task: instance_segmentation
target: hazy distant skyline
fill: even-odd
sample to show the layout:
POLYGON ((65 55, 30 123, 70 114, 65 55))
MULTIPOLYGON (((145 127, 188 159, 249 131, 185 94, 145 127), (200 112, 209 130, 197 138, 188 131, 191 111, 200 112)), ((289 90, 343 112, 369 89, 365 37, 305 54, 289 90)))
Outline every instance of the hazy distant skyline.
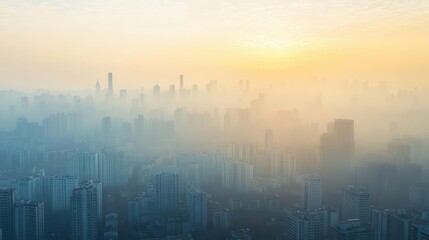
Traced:
POLYGON ((377 81, 382 80, 408 83, 412 81, 424 83, 429 77, 429 1, 365 1, 337 0, 313 2, 308 0, 300 1, 261 0, 241 1, 168 0, 88 1, 57 1, 0 0, 0 82, 3 88, 41 88, 72 89, 93 87, 97 78, 105 89, 107 82, 107 72, 114 72, 115 88, 135 88, 156 82, 164 85, 178 78, 179 73, 184 73, 189 88, 191 83, 205 84, 210 78, 225 82, 243 79, 258 83, 285 82, 294 83, 317 78, 350 79, 377 81))

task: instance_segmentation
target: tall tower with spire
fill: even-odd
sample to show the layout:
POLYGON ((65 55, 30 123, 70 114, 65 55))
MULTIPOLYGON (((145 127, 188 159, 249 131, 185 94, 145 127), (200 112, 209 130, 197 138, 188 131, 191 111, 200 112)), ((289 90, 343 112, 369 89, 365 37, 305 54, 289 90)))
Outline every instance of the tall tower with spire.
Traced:
POLYGON ((95 91, 97 95, 99 95, 101 90, 101 87, 99 81, 97 80, 95 87, 95 91))

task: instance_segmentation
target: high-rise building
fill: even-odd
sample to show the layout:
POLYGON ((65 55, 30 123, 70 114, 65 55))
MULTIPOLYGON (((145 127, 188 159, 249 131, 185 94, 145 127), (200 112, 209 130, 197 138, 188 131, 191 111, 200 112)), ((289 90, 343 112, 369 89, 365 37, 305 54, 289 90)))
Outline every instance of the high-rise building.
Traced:
POLYGON ((272 130, 269 129, 265 131, 265 148, 267 149, 271 149, 273 145, 273 134, 272 130))
POLYGON ((315 174, 305 174, 301 177, 303 178, 302 187, 301 199, 302 205, 306 211, 320 209, 322 206, 322 188, 320 179, 319 175, 315 174))
POLYGON ((195 187, 194 185, 187 186, 186 198, 186 202, 188 218, 191 230, 197 232, 205 232, 207 229, 207 202, 208 200, 207 193, 201 192, 199 188, 195 187))
POLYGON ((60 212, 65 212, 69 210, 70 204, 70 200, 74 189, 78 187, 78 182, 76 177, 68 176, 51 176, 47 178, 48 183, 49 205, 50 209, 53 213, 60 212))
POLYGON ((354 160, 355 151, 354 130, 354 121, 346 119, 337 119, 332 123, 328 124, 328 131, 321 136, 320 143, 320 159, 322 179, 326 190, 327 187, 329 192, 338 191, 349 181, 351 168, 354 160))
POLYGON ((180 74, 180 94, 183 94, 184 88, 184 78, 183 74, 180 74))
POLYGON ((73 157, 69 164, 69 175, 73 176, 77 178, 79 182, 90 180, 98 181, 102 179, 100 179, 101 162, 100 157, 98 152, 84 152, 73 157))
POLYGON ((307 211, 303 212, 299 211, 295 211, 287 214, 287 227, 288 225, 287 239, 294 240, 319 240, 323 239, 323 212, 319 211, 307 211))
POLYGON ((44 204, 41 202, 34 202, 27 200, 22 200, 17 203, 14 209, 15 235, 15 240, 44 240, 45 227, 44 218, 44 204))
POLYGON ((99 95, 101 91, 101 86, 98 80, 97 81, 95 87, 96 96, 97 95, 99 95))
POLYGON ((108 95, 112 96, 113 94, 113 79, 112 74, 110 71, 108 74, 108 95))
POLYGON ((231 213, 228 209, 224 209, 218 208, 219 209, 214 209, 213 214, 213 229, 218 230, 226 230, 230 228, 231 224, 231 213))
POLYGON ((159 84, 156 84, 153 88, 153 95, 156 96, 160 96, 160 88, 159 84))
POLYGON ((120 97, 121 100, 125 101, 127 97, 127 90, 125 89, 120 89, 119 93, 120 97))
POLYGON ((359 220, 353 219, 355 220, 351 220, 344 222, 332 227, 332 230, 333 240, 367 240, 374 239, 374 226, 370 223, 363 223, 359 220))
POLYGON ((366 223, 370 221, 370 196, 366 189, 366 188, 358 186, 353 185, 349 185, 344 188, 342 195, 342 199, 341 218, 342 220, 359 219, 362 223, 366 223))
POLYGON ((176 215, 179 210, 179 175, 175 173, 160 173, 155 175, 155 186, 156 206, 157 210, 160 214, 167 215, 176 215))
POLYGON ((15 190, 10 188, 0 188, 0 227, 2 230, 2 236, 4 240, 14 239, 14 216, 15 194, 15 190))
POLYGON ((174 97, 176 93, 175 89, 175 85, 170 85, 169 88, 169 93, 170 97, 174 97))
POLYGON ((90 181, 85 181, 87 182, 82 183, 80 187, 74 190, 71 198, 70 219, 70 240, 98 240, 98 223, 101 217, 101 198, 102 200, 101 191, 101 185, 102 184, 90 181))
POLYGON ((374 226, 374 240, 386 240, 386 236, 387 232, 386 230, 387 226, 386 227, 387 219, 387 215, 389 210, 383 209, 381 207, 381 209, 373 207, 371 210, 371 217, 370 221, 374 226))
POLYGON ((124 171, 125 173, 124 152, 113 152, 101 151, 101 180, 104 189, 111 188, 117 188, 123 186, 125 182, 124 171))
POLYGON ((410 233, 411 225, 414 219, 413 217, 405 213, 405 210, 399 209, 395 212, 392 212, 387 214, 386 223, 386 240, 410 240, 410 233))

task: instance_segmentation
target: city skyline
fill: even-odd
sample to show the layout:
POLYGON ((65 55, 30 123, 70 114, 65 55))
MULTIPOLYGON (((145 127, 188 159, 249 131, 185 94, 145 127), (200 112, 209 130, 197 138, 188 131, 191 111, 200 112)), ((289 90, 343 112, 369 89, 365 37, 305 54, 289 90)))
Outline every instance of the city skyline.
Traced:
POLYGON ((212 79, 228 82, 240 79, 250 80, 255 83, 296 84, 300 83, 311 84, 318 79, 345 81, 352 79, 367 80, 379 79, 402 84, 412 82, 426 86, 429 50, 427 45, 429 18, 427 1, 362 1, 358 3, 347 0, 315 3, 308 1, 197 1, 186 0, 157 2, 151 1, 76 1, 69 3, 62 1, 21 1, 0 1, 0 20, 2 44, 0 48, 0 81, 4 87, 29 89, 42 88, 65 89, 85 89, 90 82, 103 78, 105 72, 114 71, 121 81, 121 88, 138 88, 145 82, 162 84, 173 78, 179 73, 184 73, 196 83, 212 79))
POLYGON ((140 0, 0 0, 0 240, 349 240, 429 240, 429 0, 361 0, 140 0))

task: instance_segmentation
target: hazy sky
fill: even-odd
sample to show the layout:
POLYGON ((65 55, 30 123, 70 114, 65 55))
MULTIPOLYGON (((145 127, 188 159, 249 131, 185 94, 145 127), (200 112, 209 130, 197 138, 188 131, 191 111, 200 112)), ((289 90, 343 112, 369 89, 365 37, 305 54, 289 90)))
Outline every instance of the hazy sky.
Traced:
POLYGON ((105 88, 108 70, 114 72, 115 88, 139 87, 157 82, 164 83, 174 81, 181 72, 185 74, 187 82, 204 83, 211 79, 217 79, 222 82, 235 81, 242 79, 260 83, 273 82, 310 82, 318 78, 407 81, 424 81, 429 80, 429 0, 317 0, 113 0, 0 0, 0 78, 1 88, 75 88, 93 87, 97 78, 105 88))

